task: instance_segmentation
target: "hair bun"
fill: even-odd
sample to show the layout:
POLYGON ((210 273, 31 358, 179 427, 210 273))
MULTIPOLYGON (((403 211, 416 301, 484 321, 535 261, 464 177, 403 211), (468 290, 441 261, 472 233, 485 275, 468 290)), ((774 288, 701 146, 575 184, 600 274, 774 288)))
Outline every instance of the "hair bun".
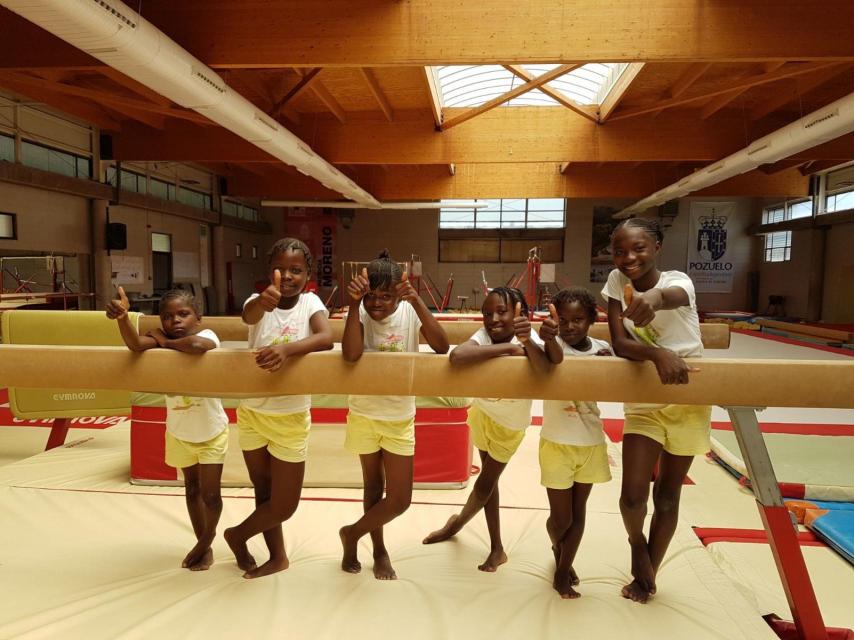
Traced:
POLYGON ((377 257, 377 259, 384 260, 391 260, 390 252, 387 248, 383 248, 385 249, 381 250, 377 257))

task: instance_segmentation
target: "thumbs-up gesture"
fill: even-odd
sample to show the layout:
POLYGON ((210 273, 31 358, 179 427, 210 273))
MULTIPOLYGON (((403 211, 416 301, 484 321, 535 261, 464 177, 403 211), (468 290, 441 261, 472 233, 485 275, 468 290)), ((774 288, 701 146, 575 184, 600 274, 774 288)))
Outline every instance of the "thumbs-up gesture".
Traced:
POLYGON ((282 296, 280 287, 281 285, 281 271, 278 269, 274 269, 271 283, 259 296, 260 305, 265 311, 270 312, 277 308, 282 296))
POLYGON ((637 327, 643 327, 649 324, 655 317, 656 311, 660 309, 663 301, 660 289, 651 289, 642 293, 634 291, 632 285, 627 283, 624 287, 623 296, 627 307, 622 312, 621 317, 631 319, 637 327))
POLYGON ((530 339, 531 327, 529 319, 526 315, 522 315, 521 308, 521 303, 517 302, 515 307, 513 323, 514 327, 514 333, 518 340, 524 344, 530 339))
POLYGON ((408 278, 408 273, 404 270, 401 281, 396 286, 396 292, 399 298, 408 302, 411 304, 415 303, 419 298, 417 293, 408 278))
POLYGON ((559 318, 555 306, 551 302, 548 306, 549 312, 549 316, 543 320, 542 324, 539 331, 540 338, 544 341, 550 341, 555 339, 559 333, 559 318))
POLYGON ((370 291, 369 279, 367 269, 363 268, 360 274, 355 277, 347 286, 347 291, 352 303, 359 303, 365 295, 367 295, 370 291))
POLYGON ((129 308, 129 302, 124 290, 120 285, 117 290, 117 299, 111 300, 108 303, 106 307, 106 314, 109 319, 120 320, 127 317, 127 315, 129 308))

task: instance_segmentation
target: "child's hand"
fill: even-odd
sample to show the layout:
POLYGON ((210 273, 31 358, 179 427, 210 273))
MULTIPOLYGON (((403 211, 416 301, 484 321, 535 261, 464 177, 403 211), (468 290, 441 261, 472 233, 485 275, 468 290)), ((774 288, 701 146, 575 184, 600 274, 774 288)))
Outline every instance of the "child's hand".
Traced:
POLYGON ((550 316, 544 319, 540 328, 539 333, 540 338, 544 341, 550 341, 555 339, 559 333, 559 321, 556 309, 552 303, 548 305, 550 316))
POLYGON ((663 384, 688 384, 689 380, 688 375, 689 372, 697 372, 699 369, 688 366, 683 359, 667 349, 658 349, 653 361, 657 369, 660 379, 663 384))
POLYGON ((609 356, 613 355, 611 351, 603 348, 596 352, 595 356, 609 356))
POLYGON ((521 303, 516 302, 516 304, 513 322, 514 324, 514 333, 519 341, 524 344, 530 339, 531 327, 528 317, 521 315, 521 303))
POLYGON ((401 281, 396 286, 396 292, 400 299, 404 300, 412 304, 416 303, 419 299, 418 295, 408 278, 408 272, 403 272, 401 281))
POLYGON ((509 344, 509 351, 507 355, 514 356, 527 356, 526 352, 523 346, 518 344, 509 344))
POLYGON ((118 299, 108 301, 106 308, 106 314, 109 319, 119 320, 125 318, 127 315, 129 307, 129 301, 123 289, 120 285, 117 290, 118 299))
POLYGON ((626 309, 622 312, 621 317, 631 319, 637 327, 643 327, 649 324, 655 317, 656 310, 660 309, 663 301, 660 289, 651 289, 643 293, 634 292, 633 294, 624 296, 626 299, 627 305, 626 309))
POLYGON ((255 360, 257 365, 261 368, 271 373, 276 371, 281 368, 287 358, 287 354, 285 349, 285 345, 276 345, 262 348, 255 353, 255 360))
POLYGON ((370 291, 369 281, 367 269, 363 267, 361 274, 356 276, 347 286, 347 290, 352 302, 357 303, 361 301, 370 291))
POLYGON ((275 269, 273 273, 273 278, 272 283, 259 295, 259 301, 262 308, 267 312, 271 312, 277 308, 282 296, 280 288, 281 282, 281 270, 275 269))
POLYGON ((146 333, 146 336, 153 338, 157 344, 161 348, 165 348, 166 342, 168 338, 161 329, 154 329, 146 333))

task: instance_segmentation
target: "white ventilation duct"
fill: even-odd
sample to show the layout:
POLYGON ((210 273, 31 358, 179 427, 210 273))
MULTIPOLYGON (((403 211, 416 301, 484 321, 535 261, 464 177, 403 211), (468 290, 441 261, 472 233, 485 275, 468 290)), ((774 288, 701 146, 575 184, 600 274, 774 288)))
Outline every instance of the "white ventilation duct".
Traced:
POLYGON ((766 164, 770 164, 810 148, 854 131, 854 92, 791 123, 753 142, 746 147, 717 162, 711 164, 633 204, 616 214, 615 218, 625 218, 678 197, 683 197, 691 193, 766 164))
POLYGON ((233 90, 212 70, 127 6, 116 0, 0 0, 0 4, 69 43, 182 106, 194 110, 305 174, 320 181, 323 185, 368 208, 379 208, 381 203, 322 158, 292 133, 233 90))
MULTIPOLYGON (((461 199, 448 202, 426 201, 389 202, 382 202, 379 208, 387 210, 406 210, 439 209, 445 207, 452 207, 456 209, 479 209, 488 207, 490 203, 475 200, 467 201, 461 199)), ((261 200, 261 206, 274 207, 325 208, 338 209, 346 209, 369 208, 364 205, 338 201, 307 201, 285 200, 261 200)))

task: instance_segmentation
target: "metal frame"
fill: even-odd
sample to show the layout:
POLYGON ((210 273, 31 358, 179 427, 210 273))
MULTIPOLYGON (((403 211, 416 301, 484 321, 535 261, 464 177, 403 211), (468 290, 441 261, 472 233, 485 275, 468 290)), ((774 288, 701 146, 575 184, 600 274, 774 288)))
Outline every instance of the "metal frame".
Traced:
POLYGON ((827 633, 797 537, 797 527, 783 501, 774 470, 761 431, 756 413, 759 407, 725 407, 729 415, 748 474, 781 581, 799 637, 803 640, 827 640, 827 633))

